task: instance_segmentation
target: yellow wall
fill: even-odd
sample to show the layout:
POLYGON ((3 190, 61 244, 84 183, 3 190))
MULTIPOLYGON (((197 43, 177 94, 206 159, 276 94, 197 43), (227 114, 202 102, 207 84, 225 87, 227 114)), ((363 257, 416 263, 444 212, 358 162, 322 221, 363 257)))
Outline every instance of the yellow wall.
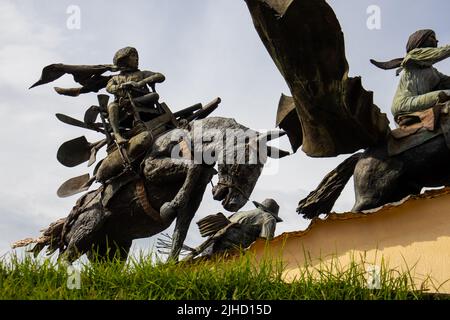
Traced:
POLYGON ((259 240, 249 249, 255 252, 258 258, 262 257, 264 253, 276 258, 281 257, 287 265, 286 274, 287 280, 292 280, 299 273, 299 266, 305 266, 305 251, 311 258, 312 267, 317 267, 321 262, 325 264, 337 259, 341 266, 346 266, 353 259, 354 261, 365 255, 364 262, 376 265, 381 265, 381 257, 386 261, 382 263, 389 268, 401 271, 413 269, 411 273, 414 277, 417 290, 429 275, 432 281, 427 283, 430 292, 436 292, 438 287, 443 283, 438 292, 445 293, 450 293, 450 188, 437 191, 430 191, 420 196, 410 198, 400 204, 386 206, 376 211, 365 214, 332 214, 325 220, 315 220, 305 232, 286 233, 276 238, 266 246, 266 242, 259 240))

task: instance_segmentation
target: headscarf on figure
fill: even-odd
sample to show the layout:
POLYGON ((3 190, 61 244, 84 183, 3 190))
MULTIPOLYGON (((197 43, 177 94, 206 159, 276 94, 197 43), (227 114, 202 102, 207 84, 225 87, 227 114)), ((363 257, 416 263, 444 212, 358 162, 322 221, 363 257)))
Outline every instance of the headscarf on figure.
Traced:
POLYGON ((416 112, 421 112, 433 107, 450 99, 450 77, 439 72, 433 65, 449 57, 450 57, 450 46, 438 47, 438 42, 436 38, 436 33, 432 30, 427 29, 417 31, 410 36, 406 48, 407 54, 404 58, 400 58, 385 62, 379 62, 371 60, 374 65, 382 69, 386 70, 398 68, 397 75, 402 74, 392 105, 391 110, 397 123, 399 123, 402 116, 406 116, 416 112))
MULTIPOLYGON (((409 38, 406 47, 406 52, 409 53, 414 49, 432 47, 437 47, 437 40, 435 44, 429 39, 433 36, 436 37, 436 33, 430 29, 425 29, 423 30, 419 30, 413 33, 409 38)), ((370 62, 379 68, 385 70, 398 69, 396 73, 398 76, 402 70, 401 65, 405 58, 405 57, 401 58, 397 58, 386 62, 379 62, 375 60, 371 59, 370 62)))

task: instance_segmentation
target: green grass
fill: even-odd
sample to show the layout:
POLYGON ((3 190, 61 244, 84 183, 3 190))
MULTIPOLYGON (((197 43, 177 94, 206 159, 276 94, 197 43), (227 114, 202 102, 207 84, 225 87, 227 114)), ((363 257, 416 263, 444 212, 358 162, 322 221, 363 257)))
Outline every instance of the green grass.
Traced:
POLYGON ((256 268, 251 255, 242 255, 233 261, 219 258, 213 261, 205 262, 169 264, 154 262, 152 257, 132 259, 125 265, 117 261, 105 263, 89 263, 81 266, 81 288, 72 290, 67 288, 68 275, 66 266, 61 263, 53 263, 48 260, 36 260, 28 256, 22 259, 12 256, 0 262, 0 299, 107 299, 198 300, 212 299, 217 300, 264 300, 353 299, 381 299, 385 300, 398 299, 417 299, 430 298, 412 287, 410 274, 401 274, 383 271, 381 275, 381 289, 371 290, 366 287, 366 273, 356 264, 350 266, 347 270, 340 272, 329 270, 316 270, 316 276, 306 269, 297 281, 290 283, 284 282, 282 277, 283 267, 280 263, 260 262, 256 268))

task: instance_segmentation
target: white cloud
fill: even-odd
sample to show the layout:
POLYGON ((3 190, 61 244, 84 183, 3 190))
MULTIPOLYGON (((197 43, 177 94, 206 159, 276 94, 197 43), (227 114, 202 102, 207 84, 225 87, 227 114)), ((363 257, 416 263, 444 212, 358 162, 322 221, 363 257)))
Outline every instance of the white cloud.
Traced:
POLYGON ((61 39, 60 31, 50 26, 41 23, 33 17, 27 16, 21 12, 14 1, 3 0, 0 4, 0 26, 3 31, 0 35, 0 44, 17 44, 37 45, 41 48, 53 48, 58 45, 61 39))
POLYGON ((0 160, 0 212, 0 222, 1 228, 0 249, 1 253, 9 247, 10 243, 25 235, 25 231, 29 232, 28 236, 36 236, 41 228, 47 226, 51 219, 66 215, 69 211, 63 206, 69 203, 55 201, 55 185, 63 179, 55 166, 55 142, 50 143, 58 134, 57 124, 52 115, 52 107, 50 97, 55 95, 49 90, 28 92, 28 88, 39 76, 43 66, 60 59, 57 48, 64 41, 58 29, 41 23, 35 17, 31 17, 20 11, 16 1, 0 1, 0 8, 0 81, 0 87, 2 98, 0 102, 0 115, 3 119, 0 137, 2 148, 2 156, 0 160))
POLYGON ((54 49, 61 43, 63 39, 59 30, 50 26, 41 24, 36 20, 21 13, 13 1, 2 1, 0 4, 0 29, 3 31, 0 34, 0 71, 0 83, 4 86, 8 86, 19 89, 26 88, 30 81, 30 74, 39 74, 39 70, 50 61, 54 61, 59 58, 54 49))

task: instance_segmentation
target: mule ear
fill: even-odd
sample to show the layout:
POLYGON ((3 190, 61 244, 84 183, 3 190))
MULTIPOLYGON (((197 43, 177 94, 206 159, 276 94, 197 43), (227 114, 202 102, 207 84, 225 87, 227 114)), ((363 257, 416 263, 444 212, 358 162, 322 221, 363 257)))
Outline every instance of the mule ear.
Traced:
POLYGON ((258 139, 260 141, 264 141, 268 142, 272 140, 280 138, 285 135, 287 134, 287 132, 283 130, 271 130, 259 136, 258 139))
POLYGON ((276 159, 280 159, 285 157, 291 155, 291 153, 287 151, 281 149, 275 148, 277 147, 268 146, 267 149, 267 156, 276 159))

